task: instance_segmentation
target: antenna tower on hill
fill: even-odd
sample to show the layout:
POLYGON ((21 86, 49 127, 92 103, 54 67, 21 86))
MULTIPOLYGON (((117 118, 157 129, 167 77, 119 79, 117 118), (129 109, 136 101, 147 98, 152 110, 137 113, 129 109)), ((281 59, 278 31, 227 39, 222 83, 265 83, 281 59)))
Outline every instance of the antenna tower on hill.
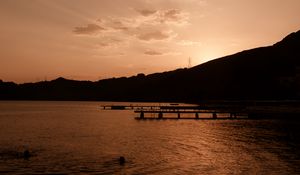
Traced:
POLYGON ((190 68, 192 66, 191 63, 191 57, 189 57, 188 60, 188 64, 187 68, 190 68))

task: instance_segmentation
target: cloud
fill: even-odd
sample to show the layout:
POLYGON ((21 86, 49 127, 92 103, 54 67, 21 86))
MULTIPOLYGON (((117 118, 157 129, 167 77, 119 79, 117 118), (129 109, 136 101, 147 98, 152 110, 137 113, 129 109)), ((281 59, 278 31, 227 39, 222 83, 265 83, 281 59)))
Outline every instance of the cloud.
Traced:
POLYGON ((100 53, 93 55, 94 58, 105 57, 121 57, 126 56, 126 54, 122 52, 109 52, 107 53, 100 53))
MULTIPOLYGON (((189 18, 189 14, 180 10, 176 9, 155 10, 151 9, 143 9, 141 10, 134 10, 138 12, 135 17, 123 16, 104 16, 97 19, 93 22, 73 28, 73 34, 88 36, 87 40, 92 46, 93 50, 97 53, 95 56, 104 57, 120 57, 125 55, 129 50, 139 46, 140 45, 145 48, 149 48, 151 46, 145 46, 154 43, 158 44, 157 49, 144 50, 140 51, 134 50, 145 56, 176 56, 183 53, 173 52, 159 47, 162 44, 194 45, 197 43, 190 41, 182 41, 178 44, 176 40, 177 32, 176 27, 182 27, 182 25, 188 23, 189 18), (170 43, 174 41, 175 43, 170 43)), ((82 37, 78 38, 82 40, 82 37)))
POLYGON ((161 14, 163 18, 163 20, 168 21, 168 20, 171 21, 177 21, 181 19, 181 12, 177 9, 170 9, 172 10, 168 10, 161 13, 161 14))
POLYGON ((141 22, 143 24, 150 24, 154 25, 163 24, 175 24, 180 25, 187 24, 189 19, 189 13, 181 11, 182 10, 176 9, 157 10, 148 9, 144 9, 142 10, 135 10, 140 14, 142 15, 141 22))
POLYGON ((154 56, 163 55, 163 53, 156 51, 152 50, 148 50, 143 53, 146 55, 154 56))
POLYGON ((100 42, 99 41, 98 46, 102 47, 106 47, 110 46, 110 43, 100 42))
POLYGON ((149 16, 154 14, 158 11, 154 10, 151 10, 147 9, 139 10, 138 9, 135 11, 139 12, 142 16, 149 16))
POLYGON ((97 46, 101 48, 106 48, 117 47, 121 45, 127 45, 127 43, 120 39, 115 38, 111 37, 107 37, 99 39, 102 41, 97 42, 97 46))
POLYGON ((166 40, 172 37, 173 36, 175 35, 171 32, 170 31, 168 32, 156 30, 152 31, 150 31, 143 33, 137 34, 137 38, 144 41, 159 40, 166 40))
POLYGON ((83 34, 88 35, 95 34, 100 31, 103 30, 104 30, 106 29, 96 24, 88 24, 87 26, 83 27, 75 27, 73 31, 76 34, 83 34))
POLYGON ((119 34, 128 35, 134 36, 138 36, 139 39, 144 40, 161 40, 166 39, 170 37, 170 33, 164 32, 160 32, 159 30, 170 30, 172 26, 169 25, 179 25, 188 24, 189 14, 178 9, 157 10, 147 9, 143 9, 141 10, 136 10, 140 15, 134 18, 124 17, 110 17, 100 18, 96 20, 96 23, 89 24, 85 26, 81 27, 75 27, 73 31, 76 34, 92 35, 104 30, 108 33, 115 33, 119 32, 119 34), (149 28, 152 28, 152 32, 149 32, 149 28), (153 29, 158 30, 154 32, 153 29))
POLYGON ((179 55, 182 53, 176 52, 172 52, 164 51, 164 52, 152 50, 147 50, 143 53, 146 55, 151 56, 164 56, 169 55, 176 56, 174 55, 179 55))
POLYGON ((128 30, 133 27, 135 26, 134 21, 133 19, 127 18, 114 18, 110 17, 112 18, 105 19, 107 20, 101 19, 96 20, 102 23, 101 24, 107 27, 108 28, 115 30, 128 30))
POLYGON ((158 15, 157 16, 156 20, 161 23, 181 24, 185 24, 188 23, 189 18, 189 14, 181 11, 182 10, 176 9, 169 9, 167 10, 159 11, 158 15))
POLYGON ((112 24, 112 28, 119 30, 128 30, 128 26, 127 28, 121 21, 113 21, 112 24))

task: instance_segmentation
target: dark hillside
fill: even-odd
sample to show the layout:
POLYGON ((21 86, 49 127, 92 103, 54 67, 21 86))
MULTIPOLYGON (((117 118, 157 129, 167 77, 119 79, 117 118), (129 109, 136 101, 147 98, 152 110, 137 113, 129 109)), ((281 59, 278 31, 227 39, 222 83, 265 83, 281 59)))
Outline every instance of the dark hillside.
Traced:
POLYGON ((279 42, 271 46, 252 49, 210 61, 206 63, 187 69, 179 69, 172 71, 147 75, 139 74, 136 76, 106 79, 95 82, 87 81, 78 81, 61 78, 51 81, 46 81, 34 83, 17 84, 9 82, 4 82, 0 81, 0 99, 29 100, 105 100, 128 101, 174 101, 197 102, 203 100, 300 100, 300 31, 289 35, 279 42))

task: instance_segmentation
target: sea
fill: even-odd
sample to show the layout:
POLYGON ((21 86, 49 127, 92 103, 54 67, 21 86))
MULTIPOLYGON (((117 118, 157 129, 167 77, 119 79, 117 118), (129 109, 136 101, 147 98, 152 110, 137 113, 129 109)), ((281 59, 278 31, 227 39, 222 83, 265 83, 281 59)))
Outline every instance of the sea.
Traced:
MULTIPOLYGON (((133 119, 138 115, 130 110, 101 110, 100 106, 110 104, 121 105, 129 105, 134 103, 99 102, 49 101, 0 101, 0 174, 125 174, 132 175, 161 174, 165 175, 176 174, 265 174, 300 174, 300 124, 299 120, 244 119, 240 120, 139 120, 133 119), (24 150, 29 150, 30 156, 24 157, 24 150), (125 163, 120 165, 119 158, 124 157, 125 163)), ((159 103, 152 103, 149 105, 162 105, 159 103)), ((145 103, 135 103, 136 104, 145 105, 145 103)))

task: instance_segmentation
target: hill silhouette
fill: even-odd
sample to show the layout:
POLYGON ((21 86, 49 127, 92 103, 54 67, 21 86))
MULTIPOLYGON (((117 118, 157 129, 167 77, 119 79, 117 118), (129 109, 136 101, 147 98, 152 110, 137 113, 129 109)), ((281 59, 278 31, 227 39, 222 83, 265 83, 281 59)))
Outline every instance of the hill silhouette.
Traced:
POLYGON ((6 82, 0 81, 0 99, 5 100, 89 100, 112 101, 168 101, 191 102, 198 102, 204 100, 300 100, 300 31, 289 35, 279 42, 271 46, 252 49, 244 51, 238 53, 213 60, 188 69, 179 69, 167 72, 150 74, 148 75, 140 74, 130 77, 113 78, 101 80, 95 82, 89 81, 79 81, 60 78, 50 81, 45 81, 33 83, 16 84, 12 82, 6 82))

